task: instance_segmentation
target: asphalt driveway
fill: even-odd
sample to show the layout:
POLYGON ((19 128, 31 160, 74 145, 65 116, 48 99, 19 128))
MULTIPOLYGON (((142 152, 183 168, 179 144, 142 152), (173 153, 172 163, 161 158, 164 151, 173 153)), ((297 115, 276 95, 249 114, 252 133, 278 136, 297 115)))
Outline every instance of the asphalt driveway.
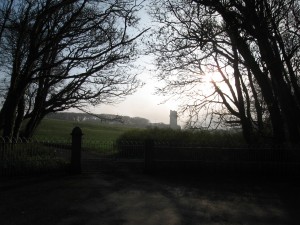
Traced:
POLYGON ((300 224, 300 211, 299 202, 300 188, 296 181, 269 182, 263 181, 245 181, 239 182, 235 180, 225 179, 203 178, 198 176, 174 175, 148 175, 126 171, 111 173, 104 172, 98 173, 87 173, 79 175, 55 175, 31 178, 0 179, 0 225, 55 225, 116 225, 120 224, 141 225, 174 225, 203 224, 207 225, 242 224, 265 225, 300 224))

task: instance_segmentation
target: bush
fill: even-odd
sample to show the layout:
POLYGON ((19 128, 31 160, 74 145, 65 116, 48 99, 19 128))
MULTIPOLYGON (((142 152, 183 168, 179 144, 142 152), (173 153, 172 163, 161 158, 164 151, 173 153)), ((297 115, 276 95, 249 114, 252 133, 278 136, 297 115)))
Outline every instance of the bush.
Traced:
POLYGON ((165 142, 176 145, 179 144, 196 144, 200 146, 211 147, 240 147, 245 145, 245 142, 240 132, 236 132, 220 130, 212 130, 214 131, 206 130, 201 130, 197 131, 191 130, 177 130, 167 129, 151 128, 149 129, 141 129, 131 130, 126 132, 120 136, 117 140, 118 145, 125 142, 138 142, 143 143, 145 140, 150 139, 154 140, 154 141, 163 143, 165 142))

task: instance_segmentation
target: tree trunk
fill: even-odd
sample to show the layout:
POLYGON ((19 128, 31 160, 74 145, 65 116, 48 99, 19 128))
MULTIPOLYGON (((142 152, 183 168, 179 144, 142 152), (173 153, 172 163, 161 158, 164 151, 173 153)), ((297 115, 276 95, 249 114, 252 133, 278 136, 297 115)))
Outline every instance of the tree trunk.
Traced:
POLYGON ((31 138, 33 135, 37 127, 40 123, 42 119, 46 114, 45 104, 49 88, 48 84, 47 79, 40 79, 39 81, 39 85, 36 96, 34 102, 35 102, 33 110, 30 114, 29 120, 26 125, 24 132, 24 136, 27 138, 31 138))
POLYGON ((262 135, 264 132, 263 118, 263 114, 261 104, 260 104, 258 95, 254 85, 252 75, 250 69, 248 69, 248 78, 251 90, 253 94, 254 100, 254 104, 256 112, 257 120, 258 133, 260 133, 262 135))
MULTIPOLYGON (((2 126, 3 131, 2 132, 2 136, 11 139, 14 135, 15 126, 18 113, 18 107, 20 102, 24 97, 24 91, 26 87, 22 84, 18 84, 14 83, 14 88, 10 88, 7 94, 4 104, 3 104, 0 116, 0 123, 2 126)), ((20 117, 22 113, 22 112, 20 112, 20 117)), ((22 111, 21 108, 19 109, 22 111)))
POLYGON ((19 138, 20 130, 23 120, 24 116, 25 108, 25 101, 23 96, 18 105, 17 112, 17 116, 15 122, 14 130, 13 133, 13 137, 15 138, 19 138))
POLYGON ((235 85, 237 93, 238 101, 237 105, 240 115, 241 122, 243 133, 243 135, 248 144, 250 145, 254 144, 255 140, 254 136, 253 129, 250 118, 246 117, 245 103, 244 101, 242 88, 240 78, 241 80, 241 75, 239 69, 239 65, 237 49, 235 43, 233 43, 232 47, 234 58, 233 66, 234 70, 235 85))
POLYGON ((278 96, 278 103, 280 104, 280 108, 282 113, 283 119, 286 125, 288 139, 291 143, 295 144, 299 143, 300 139, 299 126, 299 120, 297 117, 299 110, 297 110, 297 103, 294 98, 284 79, 284 70, 280 56, 277 48, 274 44, 270 43, 272 38, 268 38, 271 34, 264 32, 267 28, 260 30, 258 37, 258 43, 263 61, 265 62, 270 73, 273 86, 274 93, 278 96))
POLYGON ((13 98, 13 99, 6 100, 3 106, 2 111, 3 127, 3 131, 2 135, 3 137, 11 139, 13 137, 13 133, 15 125, 15 122, 17 114, 17 108, 18 104, 17 99, 13 98))
POLYGON ((35 113, 29 120, 26 125, 25 129, 23 133, 24 137, 29 139, 30 138, 32 137, 36 129, 40 123, 42 119, 45 116, 43 116, 39 113, 35 113))
POLYGON ((266 102, 270 116, 273 132, 273 138, 274 144, 284 143, 286 139, 285 136, 284 128, 282 119, 279 107, 278 108, 278 103, 274 97, 272 89, 270 85, 270 81, 267 75, 262 72, 259 66, 253 56, 246 42, 241 38, 239 33, 236 27, 231 26, 228 30, 229 35, 231 36, 239 52, 242 56, 256 79, 259 86, 262 92, 263 97, 266 102))

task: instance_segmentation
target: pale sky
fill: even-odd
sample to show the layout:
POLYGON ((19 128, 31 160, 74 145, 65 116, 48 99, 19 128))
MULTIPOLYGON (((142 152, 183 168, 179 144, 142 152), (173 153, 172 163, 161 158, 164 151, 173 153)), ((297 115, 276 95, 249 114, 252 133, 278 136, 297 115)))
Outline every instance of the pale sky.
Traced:
MULTIPOLYGON (((138 71, 139 77, 145 84, 142 88, 138 89, 136 93, 132 95, 126 97, 125 100, 118 104, 110 105, 100 105, 96 107, 90 107, 88 110, 91 112, 98 114, 111 114, 125 116, 136 117, 140 117, 148 119, 152 123, 161 123, 169 124, 169 116, 170 110, 178 111, 180 103, 179 101, 174 99, 169 100, 165 97, 155 94, 156 87, 162 85, 155 77, 156 70, 154 64, 154 59, 149 56, 140 56, 140 59, 136 60, 136 65, 145 68, 138 71)), ((141 19, 139 25, 140 29, 143 30, 152 27, 156 25, 151 24, 151 20, 149 16, 146 11, 146 7, 138 13, 141 19)), ((211 76, 208 76, 201 89, 204 93, 205 92, 211 93, 212 87, 210 82, 211 76)), ((182 126, 185 124, 186 120, 183 116, 179 115, 178 120, 178 124, 182 126)), ((146 38, 151 31, 147 32, 149 33, 144 34, 146 38)), ((207 73, 212 75, 212 73, 207 73)))
MULTIPOLYGON (((170 110, 178 110, 178 103, 174 100, 170 100, 164 103, 165 98, 154 94, 156 88, 159 84, 157 80, 153 77, 155 72, 150 70, 155 70, 155 68, 150 61, 148 57, 141 57, 137 62, 137 64, 145 65, 145 68, 138 77, 146 84, 142 88, 138 89, 136 93, 132 95, 126 97, 124 101, 118 104, 112 105, 101 105, 94 108, 96 109, 90 109, 95 113, 103 113, 114 114, 133 117, 141 117, 145 118, 149 120, 153 123, 158 123, 162 122, 168 124, 169 124, 169 114, 170 110)), ((178 121, 179 125, 180 123, 179 119, 178 121)))
MULTIPOLYGON (((149 120, 153 123, 158 123, 162 122, 168 124, 169 124, 169 114, 170 110, 178 110, 178 106, 177 102, 170 100, 164 103, 165 98, 154 94, 155 90, 159 82, 155 80, 154 75, 155 68, 153 64, 152 59, 146 56, 141 56, 141 58, 137 61, 137 65, 145 68, 138 77, 146 84, 134 94, 126 97, 124 101, 118 104, 113 105, 102 105, 98 106, 94 109, 90 109, 95 113, 103 113, 114 114, 133 117, 141 117, 145 118, 149 120)), ((141 29, 151 27, 150 19, 146 12, 145 8, 138 14, 141 18, 140 25, 141 29)), ((178 124, 181 124, 179 117, 178 124)))

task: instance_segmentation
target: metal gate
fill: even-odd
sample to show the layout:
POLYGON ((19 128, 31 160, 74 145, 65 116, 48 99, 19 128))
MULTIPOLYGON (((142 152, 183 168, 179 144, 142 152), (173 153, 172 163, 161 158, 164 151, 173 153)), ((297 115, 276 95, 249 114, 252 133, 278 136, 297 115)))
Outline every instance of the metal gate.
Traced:
POLYGON ((143 144, 136 142, 129 142, 117 143, 113 141, 89 140, 83 140, 82 146, 81 157, 81 168, 83 173, 113 172, 125 170, 130 169, 142 169, 144 164, 144 148, 143 144))

